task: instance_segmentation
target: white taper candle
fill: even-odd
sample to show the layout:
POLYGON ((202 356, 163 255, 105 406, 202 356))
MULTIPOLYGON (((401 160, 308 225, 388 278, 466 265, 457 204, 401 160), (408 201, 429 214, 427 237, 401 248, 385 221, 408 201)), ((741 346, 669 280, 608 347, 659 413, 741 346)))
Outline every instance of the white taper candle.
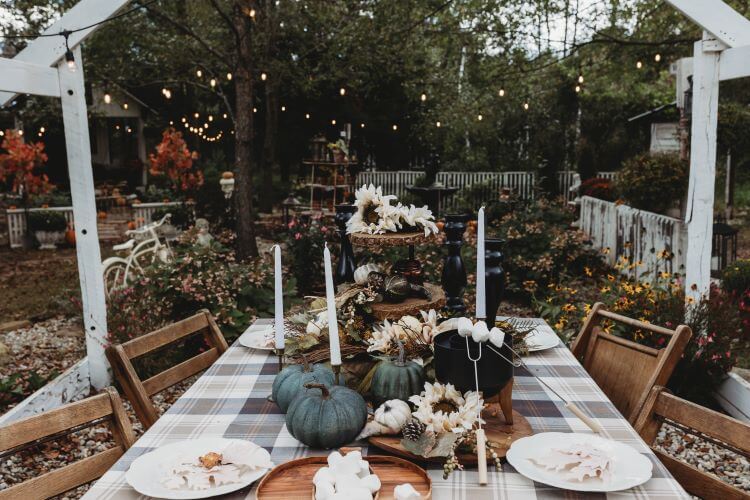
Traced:
POLYGON ((284 328, 283 290, 282 285, 282 275, 281 252, 280 246, 278 244, 274 246, 274 254, 275 302, 274 310, 275 322, 275 345, 276 349, 284 349, 285 345, 284 328))
POLYGON ((486 319, 486 312, 485 263, 485 225, 484 208, 483 206, 478 210, 477 231, 477 254, 476 277, 476 294, 475 315, 477 319, 486 319))
POLYGON ((330 350, 330 357, 331 365, 336 366, 341 365, 341 359, 338 330, 335 300, 335 289, 333 283, 331 259, 330 252, 326 244, 324 251, 324 262, 326 290, 326 299, 328 318, 329 346, 330 350))

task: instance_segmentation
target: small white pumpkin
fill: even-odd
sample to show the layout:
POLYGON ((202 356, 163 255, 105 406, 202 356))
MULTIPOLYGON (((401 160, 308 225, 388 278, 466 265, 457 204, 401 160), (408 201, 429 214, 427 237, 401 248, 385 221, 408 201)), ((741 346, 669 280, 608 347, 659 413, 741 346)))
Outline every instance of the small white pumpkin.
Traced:
POLYGON ((363 285, 367 284, 368 279, 370 272, 380 272, 382 268, 378 265, 373 263, 369 263, 358 267, 354 272, 354 277, 355 283, 359 285, 363 285))
POLYGON ((411 408, 407 402, 396 399, 387 401, 377 408, 374 414, 374 420, 387 428, 393 434, 400 432, 403 426, 410 421, 412 414, 411 408))

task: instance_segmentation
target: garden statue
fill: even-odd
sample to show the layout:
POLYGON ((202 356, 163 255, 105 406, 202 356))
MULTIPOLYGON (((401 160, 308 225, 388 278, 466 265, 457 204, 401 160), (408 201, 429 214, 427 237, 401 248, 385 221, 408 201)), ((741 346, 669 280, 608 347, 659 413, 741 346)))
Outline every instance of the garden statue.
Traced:
POLYGON ((209 232, 209 222, 204 218, 198 218, 195 222, 195 227, 197 231, 196 243, 200 246, 205 247, 209 247, 211 244, 214 238, 209 232))
POLYGON ((393 275, 389 276, 383 273, 374 271, 369 273, 368 278, 368 284, 381 295, 384 301, 388 302, 397 303, 412 297, 430 300, 432 295, 425 287, 411 283, 403 276, 399 275, 393 275))

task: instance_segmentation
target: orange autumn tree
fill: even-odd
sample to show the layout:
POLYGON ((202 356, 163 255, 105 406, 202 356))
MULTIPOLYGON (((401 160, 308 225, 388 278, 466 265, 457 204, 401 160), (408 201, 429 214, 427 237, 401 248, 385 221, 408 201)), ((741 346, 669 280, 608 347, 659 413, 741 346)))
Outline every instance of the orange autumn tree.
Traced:
POLYGON ((44 151, 45 147, 42 142, 26 143, 22 134, 15 130, 6 130, 1 146, 4 151, 0 156, 0 183, 9 185, 12 192, 22 195, 24 199, 30 194, 45 194, 55 187, 50 183, 46 174, 39 174, 37 170, 44 165, 48 158, 44 151))
POLYGON ((156 146, 156 153, 149 156, 150 164, 150 174, 156 177, 166 177, 171 183, 172 189, 176 191, 192 191, 203 185, 204 180, 202 171, 194 169, 194 162, 198 157, 198 153, 190 151, 181 133, 170 127, 163 132, 162 141, 156 146))

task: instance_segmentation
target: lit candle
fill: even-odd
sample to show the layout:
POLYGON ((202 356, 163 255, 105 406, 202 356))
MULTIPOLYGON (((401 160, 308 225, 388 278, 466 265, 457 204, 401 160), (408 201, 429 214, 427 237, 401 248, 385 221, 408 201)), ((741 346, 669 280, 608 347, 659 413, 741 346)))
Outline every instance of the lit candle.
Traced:
POLYGON ((324 262, 326 290, 326 298, 328 318, 328 323, 330 358, 332 366, 341 366, 341 360, 335 300, 335 291, 333 283, 331 259, 330 252, 326 244, 324 251, 324 262))
POLYGON ((274 246, 274 261, 275 283, 275 345, 276 349, 284 349, 285 345, 284 330, 284 322, 282 277, 281 250, 278 244, 274 246))
POLYGON ((486 319, 485 294, 485 230, 484 207, 481 207, 478 212, 477 231, 477 243, 476 288, 476 297, 475 314, 477 319, 486 319))

